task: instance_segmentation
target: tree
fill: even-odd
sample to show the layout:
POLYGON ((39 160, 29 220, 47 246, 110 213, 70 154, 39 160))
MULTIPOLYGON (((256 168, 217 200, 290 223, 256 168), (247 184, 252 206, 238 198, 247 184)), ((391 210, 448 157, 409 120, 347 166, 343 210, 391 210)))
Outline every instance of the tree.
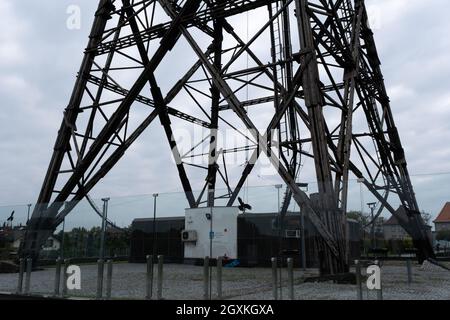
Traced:
POLYGON ((432 218, 432 215, 431 214, 424 211, 423 212, 422 210, 421 215, 424 221, 427 225, 431 225, 430 224, 432 218))
POLYGON ((352 219, 357 221, 363 226, 364 226, 371 222, 370 221, 369 218, 359 211, 351 211, 347 213, 347 217, 348 219, 352 219))

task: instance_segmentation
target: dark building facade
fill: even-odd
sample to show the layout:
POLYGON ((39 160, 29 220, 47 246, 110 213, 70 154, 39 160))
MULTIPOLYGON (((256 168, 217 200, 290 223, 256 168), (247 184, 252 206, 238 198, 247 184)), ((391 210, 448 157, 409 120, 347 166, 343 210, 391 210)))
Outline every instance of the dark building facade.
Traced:
MULTIPOLYGON (((281 230, 276 213, 260 214, 253 214, 245 213, 238 216, 237 246, 239 265, 246 266, 268 266, 272 257, 282 256, 294 258, 295 266, 301 266, 302 256, 302 237, 301 218, 300 214, 289 213, 285 218, 281 230)), ((175 217, 173 218, 157 218, 155 225, 155 235, 153 235, 153 219, 135 219, 132 224, 132 229, 130 255, 130 262, 144 262, 147 255, 165 255, 165 261, 172 262, 187 262, 184 258, 184 245, 181 239, 181 233, 185 227, 185 217, 175 217)), ((311 222, 306 217, 304 223, 305 250, 307 267, 317 267, 319 262, 316 241, 318 236, 311 222)), ((350 242, 350 259, 356 259, 360 256, 361 238, 361 227, 358 222, 349 219, 348 227, 350 242)))

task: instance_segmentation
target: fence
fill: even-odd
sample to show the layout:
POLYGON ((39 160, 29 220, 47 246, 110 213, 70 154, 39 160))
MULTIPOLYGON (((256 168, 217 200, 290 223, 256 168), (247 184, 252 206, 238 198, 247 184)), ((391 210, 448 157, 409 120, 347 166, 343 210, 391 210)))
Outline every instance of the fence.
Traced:
POLYGON ((21 260, 19 274, 0 275, 0 292, 5 291, 26 296, 46 296, 58 298, 86 298, 103 300, 116 299, 137 299, 158 300, 165 299, 188 300, 220 300, 224 299, 275 300, 324 299, 367 300, 402 299, 447 299, 450 295, 450 272, 435 266, 424 270, 410 259, 390 266, 388 262, 374 261, 356 261, 352 269, 356 276, 355 283, 340 284, 328 282, 311 283, 307 280, 318 276, 317 270, 310 269, 304 270, 294 266, 293 259, 289 258, 284 261, 276 258, 271 258, 271 268, 234 268, 226 265, 221 257, 213 260, 206 256, 201 266, 164 263, 165 258, 161 255, 154 259, 149 256, 146 264, 132 264, 99 260, 96 264, 80 265, 79 274, 69 259, 55 261, 55 267, 32 271, 30 261, 21 260), (7 275, 10 282, 9 290, 3 287, 7 275))

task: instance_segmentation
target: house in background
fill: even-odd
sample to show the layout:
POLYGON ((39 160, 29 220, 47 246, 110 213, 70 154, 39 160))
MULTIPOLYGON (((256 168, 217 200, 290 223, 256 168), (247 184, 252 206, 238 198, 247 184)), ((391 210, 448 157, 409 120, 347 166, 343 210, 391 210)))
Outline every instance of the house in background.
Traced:
MULTIPOLYGON (((61 242, 60 240, 57 236, 53 235, 51 235, 44 244, 41 249, 41 253, 47 253, 57 251, 59 251, 61 247, 61 242)), ((23 240, 26 231, 25 227, 21 227, 14 230, 13 237, 14 239, 12 244, 12 248, 16 251, 18 251, 23 240)))
MULTIPOLYGON (((384 235, 386 241, 394 240, 395 241, 402 241, 411 239, 411 237, 401 226, 397 218, 393 216, 391 216, 391 218, 386 221, 383 225, 384 235)), ((432 227, 428 225, 427 226, 427 234, 429 239, 432 240, 432 227)), ((403 220, 407 220, 407 216, 401 216, 399 217, 403 220)))
MULTIPOLYGON (((392 216, 391 218, 386 221, 383 225, 384 235, 387 247, 391 253, 398 254, 402 254, 413 247, 412 237, 403 229, 396 217, 392 216)), ((433 237, 432 230, 432 226, 427 226, 427 234, 431 242, 433 237)), ((402 219, 407 219, 407 216, 402 219)))
POLYGON ((450 231, 450 202, 447 202, 434 222, 436 232, 438 233, 442 231, 450 231))
POLYGON ((18 251, 20 247, 21 242, 24 237, 26 229, 25 227, 19 226, 21 227, 16 227, 13 231, 13 237, 12 248, 16 251, 18 251))
POLYGON ((407 239, 410 238, 409 234, 403 229, 399 223, 397 218, 393 216, 390 216, 392 217, 385 222, 384 221, 383 228, 385 240, 390 241, 388 240, 402 241, 407 239))
POLYGON ((47 251, 59 251, 61 247, 61 241, 58 236, 53 235, 49 237, 42 248, 42 251, 46 252, 47 251))
POLYGON ((435 242, 434 242, 437 253, 447 255, 450 250, 450 202, 447 202, 441 211, 438 216, 434 221, 435 227, 435 232, 434 234, 435 238, 435 242))

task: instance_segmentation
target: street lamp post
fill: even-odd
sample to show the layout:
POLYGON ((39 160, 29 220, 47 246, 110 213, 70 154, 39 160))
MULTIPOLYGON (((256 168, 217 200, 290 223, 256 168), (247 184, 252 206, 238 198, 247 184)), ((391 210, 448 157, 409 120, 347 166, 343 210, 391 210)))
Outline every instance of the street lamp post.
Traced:
POLYGON ((372 224, 371 231, 372 249, 375 249, 376 244, 375 233, 375 226, 374 215, 374 211, 376 207, 376 203, 369 203, 367 204, 371 211, 371 216, 372 224))

